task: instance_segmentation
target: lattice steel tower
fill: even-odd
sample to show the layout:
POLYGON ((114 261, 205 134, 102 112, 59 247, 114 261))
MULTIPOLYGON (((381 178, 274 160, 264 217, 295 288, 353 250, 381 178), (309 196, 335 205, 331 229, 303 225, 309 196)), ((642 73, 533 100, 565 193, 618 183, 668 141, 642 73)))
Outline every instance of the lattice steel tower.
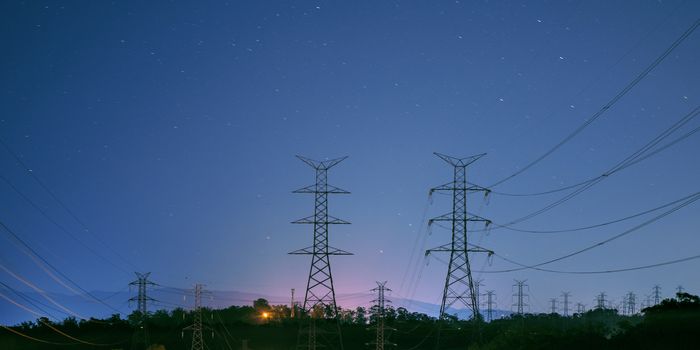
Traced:
POLYGON ((567 317, 568 315, 569 317, 569 298, 571 295, 571 293, 569 292, 562 292, 563 304, 563 316, 567 317))
POLYGON ((661 288, 659 285, 655 285, 653 288, 653 296, 654 304, 652 305, 657 305, 659 304, 661 300, 661 296, 660 292, 661 288))
POLYGON ((528 286, 525 282, 527 280, 515 280, 515 284, 513 286, 514 291, 513 296, 515 298, 515 302, 512 306, 515 310, 515 314, 523 315, 525 311, 529 306, 527 302, 528 296, 527 292, 528 286))
MULTIPOLYGON (((339 219, 328 214, 328 194, 349 194, 349 192, 327 184, 327 171, 348 157, 324 161, 317 161, 301 156, 296 157, 315 169, 317 183, 294 191, 294 193, 302 193, 315 194, 315 211, 314 215, 295 221, 294 224, 312 224, 314 229, 313 246, 294 251, 288 254, 301 255, 312 255, 312 260, 302 309, 311 316, 310 326, 308 331, 307 346, 299 345, 311 349, 317 349, 317 334, 315 318, 329 317, 338 319, 338 314, 329 256, 334 255, 352 255, 351 253, 329 246, 329 225, 338 224, 349 224, 349 222, 339 219)), ((333 342, 332 348, 343 348, 339 325, 337 329, 338 337, 338 343, 333 342)))
POLYGON ((386 327, 385 322, 386 311, 385 304, 392 302, 385 298, 385 291, 391 291, 391 289, 386 288, 386 281, 382 282, 376 282, 378 286, 370 291, 377 293, 377 299, 373 300, 375 304, 373 308, 376 324, 376 336, 375 341, 368 344, 369 345, 375 345, 375 350, 383 350, 386 344, 392 346, 396 345, 385 340, 385 331, 386 327))
POLYGON ((147 296, 147 289, 149 285, 154 285, 156 284, 148 280, 151 272, 143 273, 135 272, 138 279, 129 283, 130 286, 137 286, 138 292, 137 296, 129 299, 129 302, 136 301, 137 305, 137 310, 143 317, 147 316, 147 303, 150 301, 154 301, 156 300, 147 296))
POLYGON ((496 304, 495 299, 495 291, 491 290, 490 290, 485 293, 486 299, 486 320, 489 322, 493 320, 493 311, 496 304))
POLYGON ((624 314, 630 316, 635 314, 636 312, 636 297, 635 293, 630 291, 626 295, 624 299, 624 314))
POLYGON ((463 158, 457 158, 437 153, 434 154, 449 164, 454 168, 453 175, 453 181, 431 189, 430 192, 441 191, 452 193, 452 208, 451 212, 429 220, 428 224, 443 221, 451 222, 452 239, 450 243, 426 251, 426 255, 436 252, 450 252, 450 257, 440 310, 440 319, 444 318, 448 309, 458 301, 472 311, 472 316, 475 320, 479 320, 479 307, 476 287, 473 280, 470 266, 469 253, 478 252, 484 252, 491 255, 494 251, 468 244, 467 223, 471 221, 480 221, 490 224, 490 220, 469 214, 467 210, 467 192, 484 191, 488 193, 488 189, 476 185, 468 184, 466 177, 466 167, 486 154, 482 154, 463 158))
POLYGON ((183 331, 187 330, 192 331, 192 339, 191 350, 201 350, 205 349, 205 346, 202 333, 203 329, 202 316, 202 304, 201 300, 203 292, 204 285, 200 284, 196 284, 194 290, 194 320, 193 324, 189 326, 184 328, 183 331))
POLYGON ((551 298, 550 301, 550 313, 553 314, 557 313, 557 298, 551 298))
POLYGON ((606 294, 605 292, 601 292, 596 298, 595 303, 596 301, 596 309, 600 310, 601 309, 606 309, 608 303, 606 299, 606 294))

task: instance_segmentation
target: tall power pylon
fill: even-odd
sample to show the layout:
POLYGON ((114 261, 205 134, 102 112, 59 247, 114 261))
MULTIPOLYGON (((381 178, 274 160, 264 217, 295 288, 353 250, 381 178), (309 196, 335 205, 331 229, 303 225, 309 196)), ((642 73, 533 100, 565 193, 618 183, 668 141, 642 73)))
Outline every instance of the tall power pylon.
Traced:
POLYGON ((481 298, 480 287, 483 286, 484 286, 483 279, 479 278, 479 279, 474 280, 474 284, 476 295, 476 299, 477 305, 481 306, 481 298))
POLYGON ((367 343, 369 345, 374 344, 376 350, 383 350, 386 345, 397 345, 387 341, 385 337, 386 323, 385 325, 386 311, 386 303, 392 302, 385 298, 385 291, 391 291, 391 289, 386 288, 386 281, 383 282, 376 282, 378 286, 370 291, 377 293, 377 299, 373 300, 375 304, 373 308, 376 324, 376 337, 374 342, 367 343))
POLYGON ((204 328, 202 314, 202 303, 201 299, 204 292, 203 287, 205 286, 202 284, 196 284, 194 290, 194 320, 193 324, 189 326, 184 328, 183 331, 187 330, 192 331, 192 339, 191 350, 201 350, 205 349, 205 346, 202 332, 204 328))
POLYGON ((661 288, 659 285, 655 285, 653 288, 653 299, 654 305, 658 305, 660 303, 661 299, 661 293, 660 295, 661 288))
POLYGON ((450 252, 450 257, 446 279, 444 287, 440 311, 440 319, 444 318, 448 309, 458 301, 472 311, 472 316, 475 320, 479 320, 479 308, 477 292, 472 276, 469 257, 469 253, 482 252, 492 255, 493 251, 473 245, 468 243, 467 223, 471 221, 480 221, 490 224, 489 220, 467 213, 467 192, 484 191, 488 193, 488 189, 475 185, 468 184, 466 177, 466 167, 483 156, 484 154, 463 158, 457 158, 437 153, 434 154, 453 167, 453 181, 431 189, 430 191, 451 192, 452 196, 452 211, 448 213, 429 220, 428 224, 444 221, 451 222, 452 239, 450 243, 426 251, 426 255, 436 252, 450 252))
POLYGON ((143 343, 145 347, 149 346, 150 344, 148 325, 145 321, 148 316, 148 312, 147 308, 148 302, 154 302, 155 300, 147 295, 148 287, 156 285, 156 284, 148 280, 151 272, 143 273, 135 272, 137 279, 129 283, 129 286, 136 286, 138 291, 137 296, 129 299, 129 302, 136 302, 136 304, 139 317, 139 327, 136 328, 132 338, 133 346, 143 343))
POLYGON ((557 313, 557 298, 551 298, 550 301, 550 313, 553 314, 557 313))
POLYGON ((486 301, 485 300, 486 308, 486 320, 489 322, 493 320, 493 312, 496 305, 495 295, 495 291, 491 290, 490 290, 485 293, 486 301))
POLYGON ((607 307, 606 293, 605 292, 601 292, 596 298, 596 309, 606 309, 607 307))
POLYGON ((563 304, 563 316, 568 317, 569 315, 569 298, 571 294, 570 292, 562 292, 563 304))
POLYGON ((513 286, 514 290, 513 297, 515 298, 515 302, 512 306, 515 310, 516 314, 522 315, 529 306, 527 302, 528 296, 527 292, 528 286, 525 282, 527 280, 515 280, 515 284, 513 286))
POLYGON ((130 286, 137 286, 138 292, 137 296, 129 299, 129 302, 136 301, 137 305, 137 310, 143 317, 147 316, 147 303, 150 301, 155 301, 155 299, 147 296, 147 290, 148 286, 152 286, 156 284, 148 280, 151 272, 143 273, 135 272, 138 279, 129 283, 130 286))
POLYGON ((636 294, 630 291, 625 296, 624 301, 624 305, 623 309, 625 314, 630 316, 635 314, 636 312, 636 294))
POLYGON ((678 285, 676 289, 677 294, 679 294, 684 292, 684 289, 682 285, 678 285))
MULTIPOLYGON (((311 316, 308 330, 308 337, 300 337, 299 348, 316 349, 318 339, 317 335, 316 318, 330 317, 339 320, 329 256, 334 255, 352 255, 351 253, 329 246, 329 225, 336 224, 349 224, 349 222, 339 219, 328 214, 328 194, 349 194, 349 192, 328 184, 327 179, 328 170, 348 157, 324 161, 317 161, 301 156, 296 156, 303 162, 314 168, 316 181, 314 185, 307 186, 293 192, 300 193, 315 194, 315 210, 314 215, 292 222, 296 224, 312 224, 314 229, 313 246, 294 251, 288 254, 299 255, 311 255, 312 257, 303 306, 303 310, 311 316)), ((330 344, 323 345, 343 350, 342 334, 338 323, 337 328, 338 341, 329 340, 330 344)))

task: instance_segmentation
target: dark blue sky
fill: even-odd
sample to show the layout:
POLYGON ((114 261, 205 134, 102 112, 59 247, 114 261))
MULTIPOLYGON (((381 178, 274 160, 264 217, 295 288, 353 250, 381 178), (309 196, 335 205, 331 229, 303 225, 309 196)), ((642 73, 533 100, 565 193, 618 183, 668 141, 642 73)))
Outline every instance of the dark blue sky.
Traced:
MULTIPOLYGON (((77 240, 51 223, 4 182, 0 183, 0 219, 57 267, 87 290, 122 291, 136 269, 153 272, 153 280, 166 285, 188 287, 197 280, 219 290, 240 290, 283 296, 292 288, 303 291, 310 259, 285 253, 311 244, 311 228, 288 223, 313 213, 313 198, 289 192, 314 182, 312 169, 293 157, 297 154, 319 159, 350 155, 330 172, 330 183, 352 191, 352 195, 331 197, 331 214, 354 224, 331 229, 331 244, 357 254, 332 260, 338 293, 351 293, 372 288, 375 280, 388 280, 394 296, 439 303, 447 267, 432 258, 414 291, 409 285, 423 253, 410 257, 416 239, 423 249, 449 242, 449 233, 437 227, 422 245, 424 208, 429 218, 449 211, 451 198, 435 195, 429 206, 427 189, 451 180, 451 169, 431 152, 463 156, 485 152, 489 154, 468 168, 470 181, 489 185, 531 162, 590 117, 666 49, 697 19, 700 3, 693 1, 394 1, 102 2, 1 2, 0 33, 3 51, 0 61, 0 136, 90 230, 89 234, 1 148, 2 175, 77 240)), ((599 175, 696 107, 700 98, 700 33, 694 33, 611 109, 570 142, 528 171, 495 189, 506 192, 529 192, 562 187, 599 175)), ((592 225, 643 211, 698 191, 700 137, 696 135, 641 163, 618 173, 564 204, 516 227, 546 230, 592 225)), ((668 296, 679 283, 694 294, 700 292, 697 260, 682 264, 619 274, 584 276, 529 271, 484 275, 486 289, 496 290, 500 308, 509 309, 512 279, 529 279, 533 310, 545 310, 548 299, 571 290, 572 300, 590 304, 600 290, 617 299, 630 290, 642 297, 658 282, 668 296)), ((699 254, 697 205, 690 205, 658 222, 601 247, 546 267, 565 270, 599 270, 644 265, 699 254)), ((470 239, 524 264, 538 263, 608 238, 653 216, 648 216, 594 230, 555 234, 529 234, 502 230, 473 234, 470 239)), ((469 210, 504 224, 562 197, 566 192, 540 197, 471 197, 469 210)), ((0 262, 49 291, 66 293, 1 234, 0 262)), ((481 256, 472 261, 475 270, 514 267, 496 257, 490 267, 481 256)), ((29 289, 2 271, 0 280, 25 291, 29 289)), ((674 136, 698 126, 693 120, 674 136)), ((0 300, 0 311, 15 307, 0 300)))

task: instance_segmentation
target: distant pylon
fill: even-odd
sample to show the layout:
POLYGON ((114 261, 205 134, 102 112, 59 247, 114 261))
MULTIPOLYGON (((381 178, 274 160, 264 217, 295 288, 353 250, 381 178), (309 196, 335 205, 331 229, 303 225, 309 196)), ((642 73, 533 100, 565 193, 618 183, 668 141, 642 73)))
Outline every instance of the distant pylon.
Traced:
POLYGON ((137 296, 129 299, 129 302, 136 301, 137 305, 137 310, 143 317, 147 317, 147 303, 150 301, 155 301, 155 299, 147 296, 147 289, 149 285, 154 285, 156 284, 148 280, 151 272, 143 273, 135 272, 138 279, 129 283, 130 286, 137 286, 138 292, 137 296))
POLYGON ((496 305, 495 295, 495 291, 491 290, 490 290, 485 293, 486 299, 485 303, 486 305, 486 320, 489 322, 493 320, 493 314, 494 308, 496 305))
POLYGON ((480 287, 485 285, 483 283, 484 280, 480 278, 475 280, 474 279, 474 284, 476 296, 476 299, 477 305, 481 306, 481 300, 480 287))
POLYGON ((660 303, 661 299, 661 295, 660 292, 661 288, 658 284, 653 287, 653 299, 654 305, 658 305, 660 303))
POLYGON ((378 286, 370 291, 377 293, 377 299, 373 300, 375 304, 373 308, 376 324, 376 337, 374 342, 367 343, 370 345, 375 345, 375 350, 383 350, 386 345, 395 346, 396 344, 391 343, 386 340, 385 335, 386 326, 385 322, 386 314, 386 303, 392 302, 385 298, 385 291, 391 291, 391 289, 386 288, 386 281, 383 282, 376 282, 378 286))
POLYGON ((624 305, 625 314, 629 316, 634 315, 636 312, 636 295, 632 292, 630 292, 626 294, 625 299, 625 307, 624 305))
POLYGON ((678 293, 683 293, 684 291, 684 290, 683 286, 679 285, 678 285, 676 289, 677 293, 680 294, 678 293))
POLYGON ((569 315, 569 298, 571 294, 570 292, 562 292, 563 302, 563 316, 568 317, 569 315))
POLYGON ((192 331, 192 339, 191 350, 201 350, 205 349, 205 346, 202 332, 204 328, 202 314, 202 303, 201 299, 204 292, 203 287, 205 286, 202 284, 196 284, 194 290, 194 320, 193 324, 189 326, 184 328, 183 331, 187 330, 192 331))
POLYGON ((556 314, 557 312, 557 298, 551 298, 550 301, 550 313, 552 314, 556 314))
POLYGON ((138 321, 140 325, 136 329, 133 335, 133 341, 132 346, 137 346, 143 341, 144 346, 149 346, 150 344, 148 325, 145 321, 148 316, 148 312, 147 308, 148 302, 154 302, 156 300, 148 296, 147 293, 148 287, 156 284, 148 280, 151 272, 143 273, 135 272, 137 280, 130 282, 128 286, 137 286, 138 293, 136 297, 129 298, 129 302, 134 302, 135 300, 139 317, 138 321))
POLYGON ((577 312, 578 314, 582 314, 585 313, 585 304, 579 303, 577 303, 577 312))
POLYGON ((309 272, 304 300, 303 309, 310 317, 307 337, 299 336, 298 348, 316 349, 318 345, 343 350, 343 343, 339 323, 339 315, 337 307, 329 256, 334 255, 352 255, 351 253, 329 246, 329 224, 349 224, 349 222, 328 215, 328 194, 349 194, 349 192, 327 184, 327 171, 348 157, 324 161, 317 161, 301 156, 296 157, 316 170, 316 184, 297 189, 294 193, 302 193, 315 194, 315 211, 314 215, 294 221, 295 224, 312 224, 314 229, 313 245, 290 253, 296 255, 312 255, 311 267, 309 272), (336 331, 337 341, 327 336, 323 337, 328 344, 318 344, 316 318, 328 318, 335 318, 338 322, 336 331))
POLYGON ((513 305, 516 314, 522 315, 529 306, 526 300, 528 297, 527 290, 529 285, 525 284, 526 280, 515 280, 515 284, 513 285, 514 291, 513 297, 515 298, 515 302, 513 305))
POLYGON ((428 224, 442 221, 451 222, 452 239, 450 243, 426 251, 426 255, 436 252, 450 252, 450 258, 442 298, 440 313, 440 319, 444 318, 448 309, 458 301, 471 310, 473 319, 479 320, 479 305, 477 299, 477 293, 472 276, 469 257, 469 253, 484 252, 490 255, 494 252, 468 243, 467 226, 468 221, 481 221, 490 224, 489 220, 467 213, 467 192, 484 191, 488 193, 488 189, 475 185, 468 184, 466 177, 466 167, 483 156, 484 154, 463 158, 458 158, 436 153, 434 154, 453 167, 453 181, 431 189, 430 192, 438 191, 451 192, 452 196, 452 211, 448 213, 429 220, 428 224))
POLYGON ((596 298, 596 309, 606 309, 607 307, 606 293, 605 292, 601 292, 596 298))

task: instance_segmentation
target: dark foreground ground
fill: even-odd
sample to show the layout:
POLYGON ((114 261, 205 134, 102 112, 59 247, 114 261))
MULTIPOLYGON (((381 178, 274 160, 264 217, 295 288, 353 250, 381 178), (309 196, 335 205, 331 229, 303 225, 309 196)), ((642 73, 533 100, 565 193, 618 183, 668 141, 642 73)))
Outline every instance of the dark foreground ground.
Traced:
MULTIPOLYGON (((431 349, 700 349, 700 297, 684 293, 632 316, 622 316, 610 309, 595 310, 567 317, 551 314, 515 316, 487 322, 449 320, 440 322, 423 314, 411 313, 404 309, 388 309, 386 319, 387 341, 397 345, 385 348, 412 350, 431 349)), ((192 342, 192 332, 182 329, 194 322, 194 312, 176 309, 171 311, 158 311, 145 317, 135 313, 123 320, 117 315, 105 320, 77 321, 71 318, 59 322, 43 319, 0 329, 0 349, 190 349, 192 342)), ((202 317, 204 326, 203 337, 207 349, 243 349, 260 350, 278 350, 295 348, 299 334, 304 334, 308 326, 307 318, 289 318, 290 310, 284 306, 270 306, 261 298, 251 307, 234 307, 218 310, 202 310, 202 317)), ((343 310, 340 322, 345 350, 374 349, 374 345, 367 345, 375 340, 376 319, 371 315, 372 311, 359 308, 355 310, 343 310)), ((319 342, 329 342, 325 349, 337 349, 337 323, 330 321, 317 321, 319 342)))

